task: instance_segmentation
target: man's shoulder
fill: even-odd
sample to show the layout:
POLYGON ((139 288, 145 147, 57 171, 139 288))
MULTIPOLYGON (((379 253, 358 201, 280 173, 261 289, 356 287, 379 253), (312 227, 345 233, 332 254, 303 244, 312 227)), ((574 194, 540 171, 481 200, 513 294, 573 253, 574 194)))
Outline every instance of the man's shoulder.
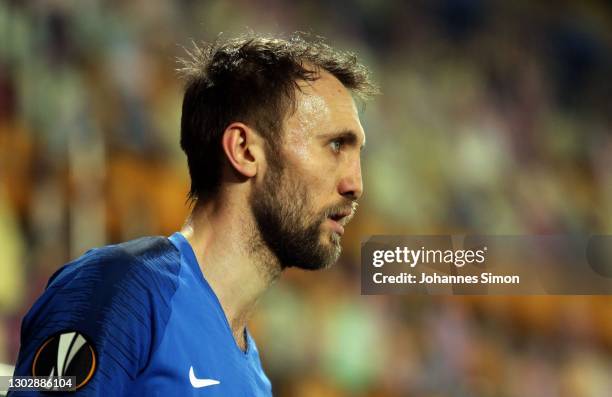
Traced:
POLYGON ((119 282, 135 282, 139 280, 145 282, 154 279, 159 282, 170 281, 176 278, 180 267, 180 260, 178 251, 167 238, 158 236, 148 236, 125 242, 92 249, 88 251, 80 257, 63 266, 49 279, 48 288, 60 287, 68 283, 77 283, 81 280, 94 279, 101 287, 105 284, 115 285, 119 282))
MULTIPOLYGON (((60 343, 65 339, 85 341, 83 346, 90 346, 94 364, 100 367, 99 373, 93 380, 91 388, 101 390, 124 378, 135 379, 138 373, 145 365, 164 331, 172 310, 171 301, 178 287, 179 255, 173 244, 165 237, 146 237, 131 241, 90 250, 79 258, 65 265, 52 276, 47 287, 23 319, 20 352, 15 374, 31 375, 37 367, 46 375, 52 373, 58 354, 64 350, 53 347, 49 360, 41 364, 36 359, 49 341, 60 343)), ((92 364, 84 368, 91 373, 97 368, 92 364)))
POLYGON ((104 329, 124 329, 131 323, 141 324, 140 333, 144 334, 153 317, 167 319, 170 312, 170 302, 178 287, 178 275, 180 264, 178 253, 170 241, 163 237, 145 237, 131 241, 90 250, 82 256, 60 268, 50 279, 46 288, 24 318, 22 329, 25 339, 44 337, 66 329, 74 329, 86 335, 113 333, 104 329))

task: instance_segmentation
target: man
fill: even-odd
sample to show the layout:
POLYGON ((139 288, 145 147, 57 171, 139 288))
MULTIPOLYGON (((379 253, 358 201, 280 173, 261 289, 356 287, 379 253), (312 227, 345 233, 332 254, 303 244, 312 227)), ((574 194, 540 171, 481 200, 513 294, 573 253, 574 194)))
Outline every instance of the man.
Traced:
POLYGON ((58 271, 49 282, 48 287, 23 320, 22 343, 15 375, 76 376, 77 395, 148 395, 271 396, 271 385, 262 369, 255 344, 245 326, 257 300, 285 268, 322 269, 334 263, 340 254, 340 239, 362 193, 360 150, 366 141, 352 95, 365 96, 375 91, 366 71, 351 54, 336 51, 321 42, 308 42, 297 36, 287 40, 249 36, 194 49, 181 68, 187 79, 181 119, 181 145, 187 156, 190 175, 193 210, 182 231, 169 237, 150 237, 90 251, 58 271))

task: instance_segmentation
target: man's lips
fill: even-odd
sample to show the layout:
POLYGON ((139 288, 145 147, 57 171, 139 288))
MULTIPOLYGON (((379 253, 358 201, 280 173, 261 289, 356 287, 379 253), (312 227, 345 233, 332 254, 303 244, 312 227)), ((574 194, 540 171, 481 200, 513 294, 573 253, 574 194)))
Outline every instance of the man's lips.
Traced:
POLYGON ((336 212, 332 213, 329 217, 333 220, 344 225, 349 222, 354 213, 352 209, 345 209, 347 210, 343 210, 336 212))
POLYGON ((335 220, 330 217, 328 219, 330 222, 334 231, 341 235, 345 234, 344 233, 344 226, 339 223, 340 222, 335 220))
POLYGON ((328 216, 328 218, 331 222, 332 226, 335 230, 337 232, 341 235, 344 233, 344 227, 350 220, 354 214, 354 211, 351 209, 344 209, 346 210, 341 210, 333 213, 328 216))

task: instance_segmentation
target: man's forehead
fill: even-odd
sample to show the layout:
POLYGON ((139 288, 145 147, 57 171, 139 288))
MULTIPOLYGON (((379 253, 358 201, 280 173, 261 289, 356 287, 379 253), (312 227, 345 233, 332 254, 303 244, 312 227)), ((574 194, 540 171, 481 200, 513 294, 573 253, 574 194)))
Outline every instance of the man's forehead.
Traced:
POLYGON ((322 70, 315 81, 300 84, 300 90, 296 91, 295 111, 290 116, 287 121, 287 126, 292 129, 297 129, 314 134, 325 134, 335 131, 353 131, 361 141, 365 139, 358 115, 356 104, 350 92, 338 79, 328 72, 322 70))
POLYGON ((316 70, 316 79, 312 81, 302 81, 298 83, 300 90, 298 90, 302 97, 319 97, 329 102, 333 101, 349 105, 356 110, 356 106, 350 91, 331 73, 323 69, 316 70))

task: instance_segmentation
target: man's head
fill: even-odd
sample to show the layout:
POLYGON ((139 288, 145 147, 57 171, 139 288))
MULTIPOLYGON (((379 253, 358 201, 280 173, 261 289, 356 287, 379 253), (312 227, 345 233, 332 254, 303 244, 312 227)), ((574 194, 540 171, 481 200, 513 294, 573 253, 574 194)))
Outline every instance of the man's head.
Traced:
POLYGON ((366 97, 375 92, 375 87, 370 83, 366 69, 350 54, 336 51, 319 41, 308 42, 297 36, 287 40, 249 36, 194 49, 191 59, 182 62, 187 81, 181 124, 181 146, 187 155, 191 179, 190 197, 196 206, 216 198, 223 186, 243 186, 261 238, 283 267, 290 266, 312 269, 328 266, 336 260, 340 252, 339 240, 345 224, 354 212, 355 204, 362 192, 359 150, 366 141, 352 96, 366 97))

